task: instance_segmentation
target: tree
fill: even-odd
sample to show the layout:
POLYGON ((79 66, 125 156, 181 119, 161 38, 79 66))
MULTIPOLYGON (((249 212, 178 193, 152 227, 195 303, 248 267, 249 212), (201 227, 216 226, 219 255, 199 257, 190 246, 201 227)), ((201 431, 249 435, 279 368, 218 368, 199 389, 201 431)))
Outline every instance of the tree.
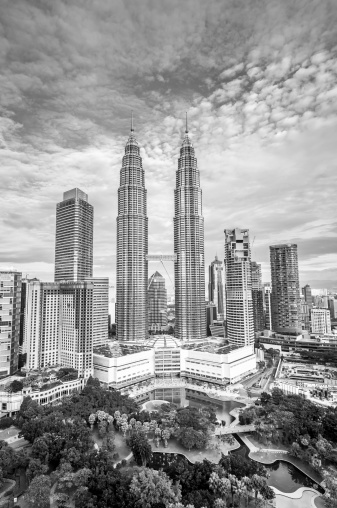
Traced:
POLYGON ((29 508, 49 508, 50 504, 50 494, 51 482, 49 477, 44 475, 39 475, 34 478, 31 483, 27 491, 26 498, 28 500, 28 504, 29 508))
POLYGON ((21 381, 15 380, 14 381, 10 383, 9 388, 11 392, 15 393, 23 390, 23 383, 21 381))
POLYGON ((168 429, 164 429, 162 432, 162 437, 164 440, 164 446, 167 447, 167 442, 171 435, 170 431, 168 429))
POLYGON ((100 382, 97 378, 93 378, 91 375, 88 379, 87 384, 86 386, 89 387, 100 388, 100 382))
POLYGON ((6 429, 13 425, 14 423, 13 419, 10 417, 2 417, 0 420, 0 429, 6 429))
POLYGON ((146 466, 147 462, 151 459, 152 453, 151 445, 145 435, 142 431, 138 431, 132 433, 128 441, 128 444, 130 447, 136 462, 139 465, 146 466))
POLYGON ((226 496, 230 493, 231 489, 231 483, 229 479, 223 477, 219 477, 218 473, 214 472, 210 474, 209 483, 210 490, 214 492, 215 494, 216 495, 221 497, 222 498, 226 498, 226 496))
POLYGON ((260 397, 261 405, 263 405, 263 406, 271 402, 272 396, 270 394, 266 392, 262 392, 260 397))
POLYGON ((255 507, 257 504, 257 497, 261 490, 265 488, 266 484, 266 479, 256 474, 254 474, 251 479, 251 483, 252 487, 255 492, 255 507))
POLYGON ((196 430, 191 427, 181 427, 176 433, 176 437, 179 442, 186 448, 187 448, 190 452, 191 448, 196 448, 201 449, 206 448, 206 443, 207 445, 208 438, 207 434, 201 431, 196 430))
POLYGON ((31 454, 33 458, 39 459, 41 462, 48 463, 49 457, 49 448, 47 443, 44 437, 39 437, 34 440, 34 441, 31 454))
POLYGON ((163 472, 147 468, 143 468, 133 476, 130 486, 130 491, 136 501, 136 505, 145 508, 151 508, 154 504, 159 503, 163 504, 166 506, 170 503, 176 503, 180 501, 181 497, 181 490, 179 485, 174 486, 168 476, 163 472))
POLYGON ((325 493, 323 497, 324 501, 324 506, 327 508, 335 508, 337 505, 337 483, 334 477, 330 476, 326 476, 325 479, 325 493))
POLYGON ((276 387, 272 391, 272 400, 274 404, 279 405, 282 401, 284 398, 284 394, 282 390, 276 387))
POLYGON ((42 463, 40 459, 32 458, 31 458, 29 462, 29 465, 26 471, 26 475, 29 483, 37 476, 44 475, 46 475, 48 471, 48 468, 46 464, 42 463))

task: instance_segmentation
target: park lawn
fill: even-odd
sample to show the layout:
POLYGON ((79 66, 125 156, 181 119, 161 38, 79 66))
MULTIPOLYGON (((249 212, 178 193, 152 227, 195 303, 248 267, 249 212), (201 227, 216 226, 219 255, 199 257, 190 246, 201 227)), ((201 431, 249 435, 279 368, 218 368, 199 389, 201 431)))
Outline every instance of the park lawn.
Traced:
MULTIPOLYGON (((185 456, 191 463, 201 462, 206 459, 214 463, 218 463, 221 457, 221 454, 227 455, 230 450, 236 449, 240 447, 239 443, 235 439, 235 442, 232 446, 227 443, 220 443, 220 451, 212 449, 208 449, 202 450, 195 449, 189 450, 185 448, 174 438, 169 438, 168 445, 165 449, 163 442, 161 440, 158 448, 153 440, 150 440, 150 444, 153 452, 161 452, 168 453, 181 454, 185 456)), ((219 442, 216 437, 211 440, 212 443, 219 442)))
MULTIPOLYGON (((305 490, 300 498, 293 498, 282 495, 276 494, 276 508, 308 508, 312 506, 311 502, 316 495, 314 492, 305 490)), ((321 497, 314 499, 316 504, 316 500, 321 497)))

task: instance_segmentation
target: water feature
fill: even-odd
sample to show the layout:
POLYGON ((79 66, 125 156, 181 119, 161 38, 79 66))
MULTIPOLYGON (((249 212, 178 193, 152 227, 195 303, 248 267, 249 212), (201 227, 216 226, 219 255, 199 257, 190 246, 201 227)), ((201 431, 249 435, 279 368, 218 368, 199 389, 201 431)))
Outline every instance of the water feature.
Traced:
MULTIPOLYGON (((302 487, 314 488, 322 494, 325 490, 311 478, 294 465, 286 461, 278 460, 271 464, 262 464, 267 470, 269 474, 269 478, 267 480, 268 485, 273 487, 285 493, 292 493, 302 487)), ((254 460, 249 458, 249 450, 245 444, 238 435, 234 435, 236 439, 241 445, 238 449, 231 451, 230 453, 242 455, 249 460, 254 460)))
POLYGON ((143 406, 149 411, 154 410, 157 400, 159 404, 167 402, 172 402, 181 407, 185 407, 190 406, 199 408, 205 406, 212 406, 214 409, 219 420, 223 420, 227 426, 235 419, 228 413, 238 407, 244 407, 244 404, 233 400, 228 400, 224 401, 212 398, 205 393, 197 390, 197 389, 184 388, 178 387, 180 388, 165 388, 155 389, 151 394, 151 399, 143 406))
MULTIPOLYGON (((154 394, 156 400, 161 395, 162 400, 157 402, 162 403, 167 399, 179 405, 184 407, 188 406, 197 407, 212 405, 216 412, 218 419, 226 422, 226 426, 230 425, 234 418, 228 413, 237 407, 242 407, 245 405, 233 400, 223 401, 211 398, 205 393, 190 389, 180 388, 179 396, 176 388, 173 395, 167 393, 167 389, 158 393, 154 394)), ((302 487, 313 488, 324 494, 324 489, 315 483, 315 481, 295 466, 287 461, 278 460, 270 465, 264 465, 270 475, 267 481, 268 485, 274 487, 282 492, 291 493, 302 487)), ((164 468, 173 463, 182 461, 187 459, 183 455, 170 453, 158 452, 154 452, 151 467, 157 469, 164 468)), ((248 456, 249 450, 237 434, 235 437, 241 445, 240 448, 229 453, 240 453, 250 460, 248 456)), ((155 409, 156 401, 152 399, 153 407, 155 409)))

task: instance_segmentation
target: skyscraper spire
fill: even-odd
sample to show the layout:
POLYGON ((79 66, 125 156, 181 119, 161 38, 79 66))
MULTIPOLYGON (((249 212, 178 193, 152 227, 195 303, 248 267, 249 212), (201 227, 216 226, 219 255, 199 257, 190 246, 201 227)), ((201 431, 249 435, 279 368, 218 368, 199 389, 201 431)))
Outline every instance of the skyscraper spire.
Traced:
POLYGON ((131 133, 135 132, 134 131, 133 120, 133 111, 131 111, 131 133))
POLYGON ((187 111, 186 114, 186 121, 185 134, 188 134, 188 126, 187 115, 187 111))

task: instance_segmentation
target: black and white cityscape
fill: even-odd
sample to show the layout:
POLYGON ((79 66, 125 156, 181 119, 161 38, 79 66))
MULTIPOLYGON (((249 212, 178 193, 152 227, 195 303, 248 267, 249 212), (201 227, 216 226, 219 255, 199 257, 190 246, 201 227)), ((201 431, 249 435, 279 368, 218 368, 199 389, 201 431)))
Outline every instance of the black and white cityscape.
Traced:
POLYGON ((337 4, 330 0, 266 1, 199 0, 183 3, 173 0, 131 2, 127 0, 45 1, 4 0, 0 8, 0 48, 2 93, 0 99, 1 246, 0 251, 0 506, 7 508, 236 508, 270 507, 281 508, 337 508, 337 260, 335 188, 336 181, 337 73, 337 4))

